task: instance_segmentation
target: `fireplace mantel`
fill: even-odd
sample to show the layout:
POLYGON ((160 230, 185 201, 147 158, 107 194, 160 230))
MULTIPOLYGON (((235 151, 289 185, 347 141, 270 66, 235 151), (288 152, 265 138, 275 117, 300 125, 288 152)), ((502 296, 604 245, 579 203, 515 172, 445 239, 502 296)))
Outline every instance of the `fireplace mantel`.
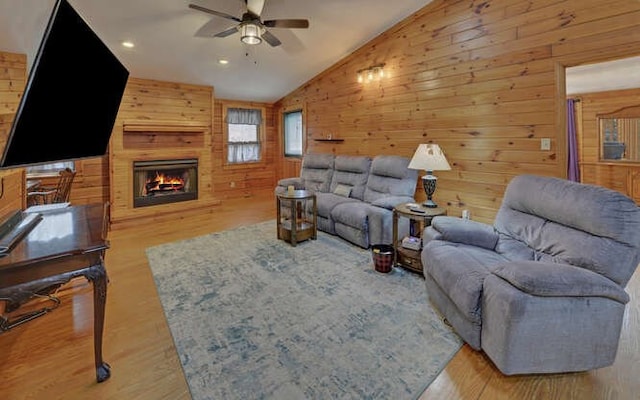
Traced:
POLYGON ((197 121, 186 121, 164 120, 125 120, 123 123, 123 130, 125 133, 132 132, 204 132, 209 130, 210 126, 197 121))

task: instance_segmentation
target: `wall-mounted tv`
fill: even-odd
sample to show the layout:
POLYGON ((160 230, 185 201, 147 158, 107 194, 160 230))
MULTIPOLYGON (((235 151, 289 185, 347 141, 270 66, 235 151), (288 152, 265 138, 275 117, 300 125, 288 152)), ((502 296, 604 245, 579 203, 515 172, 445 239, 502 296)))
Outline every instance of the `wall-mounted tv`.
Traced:
POLYGON ((66 0, 57 0, 50 17, 28 77, 27 84, 12 125, 0 164, 0 168, 7 168, 101 156, 107 153, 109 141, 129 74, 129 72, 66 0))

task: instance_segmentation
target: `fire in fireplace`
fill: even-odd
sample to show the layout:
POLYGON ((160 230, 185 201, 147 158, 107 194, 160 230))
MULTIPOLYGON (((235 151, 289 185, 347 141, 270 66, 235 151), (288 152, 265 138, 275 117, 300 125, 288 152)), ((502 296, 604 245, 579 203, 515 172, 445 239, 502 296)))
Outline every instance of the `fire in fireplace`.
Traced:
POLYGON ((198 199, 197 182, 197 173, 198 159, 181 159, 179 160, 135 161, 133 167, 134 203, 134 207, 139 207, 198 199))

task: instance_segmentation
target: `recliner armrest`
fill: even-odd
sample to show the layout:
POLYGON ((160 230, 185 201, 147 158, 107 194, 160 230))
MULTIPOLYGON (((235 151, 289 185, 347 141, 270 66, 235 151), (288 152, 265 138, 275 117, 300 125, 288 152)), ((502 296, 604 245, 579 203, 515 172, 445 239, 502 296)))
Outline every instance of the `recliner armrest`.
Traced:
POLYGON ((390 195, 388 196, 380 197, 372 202, 371 205, 388 209, 389 210, 393 210, 397 205, 401 204, 414 202, 415 200, 414 198, 406 196, 390 195))
POLYGON ((494 250, 498 240, 499 236, 491 225, 489 225, 475 221, 463 219, 457 217, 443 216, 438 216, 433 218, 431 225, 432 229, 438 233, 437 238, 441 240, 464 244, 481 247, 490 250, 494 250))
POLYGON ((630 299, 628 295, 618 284, 599 274, 583 268, 567 264, 551 263, 535 261, 514 261, 496 268, 492 273, 506 281, 521 291, 535 296, 548 297, 605 297, 626 304, 630 299))

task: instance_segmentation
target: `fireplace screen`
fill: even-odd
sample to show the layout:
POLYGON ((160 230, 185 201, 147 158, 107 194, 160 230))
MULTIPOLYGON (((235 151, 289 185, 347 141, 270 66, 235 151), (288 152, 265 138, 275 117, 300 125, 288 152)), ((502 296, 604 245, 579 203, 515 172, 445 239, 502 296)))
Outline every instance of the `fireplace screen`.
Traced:
POLYGON ((197 182, 197 169, 198 159, 181 160, 137 161, 133 164, 134 207, 139 207, 198 199, 197 182))

